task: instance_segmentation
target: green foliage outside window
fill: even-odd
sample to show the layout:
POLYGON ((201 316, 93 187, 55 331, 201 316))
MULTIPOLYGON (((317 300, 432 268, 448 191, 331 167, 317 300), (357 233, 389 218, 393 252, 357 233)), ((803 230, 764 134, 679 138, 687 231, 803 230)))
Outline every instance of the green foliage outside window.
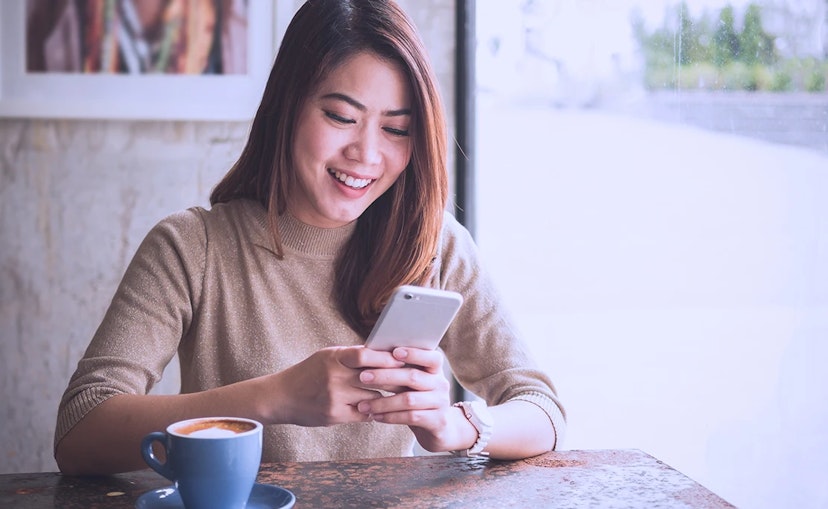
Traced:
POLYGON ((761 7, 751 3, 744 12, 741 23, 737 23, 736 13, 732 6, 725 7, 714 16, 706 14, 694 19, 683 1, 662 27, 649 32, 640 18, 633 18, 633 29, 645 59, 645 84, 648 89, 720 90, 725 91, 825 92, 828 79, 828 61, 812 57, 780 57, 775 45, 775 36, 766 32, 763 27, 761 7))

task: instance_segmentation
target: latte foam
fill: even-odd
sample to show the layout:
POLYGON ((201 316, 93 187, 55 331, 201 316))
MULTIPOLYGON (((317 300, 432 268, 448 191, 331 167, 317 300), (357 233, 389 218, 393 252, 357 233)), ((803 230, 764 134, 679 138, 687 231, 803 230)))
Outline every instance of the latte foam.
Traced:
POLYGON ((188 436, 199 438, 222 438, 231 437, 237 434, 237 432, 231 430, 214 427, 210 428, 202 429, 189 433, 188 436))
POLYGON ((222 438, 231 437, 237 434, 248 432, 254 429, 255 425, 249 422, 229 419, 208 419, 197 421, 177 428, 175 431, 180 434, 200 438, 222 438))

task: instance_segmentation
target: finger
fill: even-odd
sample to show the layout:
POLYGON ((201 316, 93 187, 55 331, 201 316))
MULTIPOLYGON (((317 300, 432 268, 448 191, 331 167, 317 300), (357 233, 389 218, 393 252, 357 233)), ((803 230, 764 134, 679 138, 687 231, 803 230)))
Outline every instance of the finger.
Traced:
POLYGON ((433 374, 416 367, 408 367, 395 369, 365 369, 359 375, 359 379, 364 387, 383 390, 396 393, 410 391, 439 391, 448 393, 449 383, 443 373, 433 374))
POLYGON ((331 406, 327 416, 324 421, 325 424, 339 424, 351 422, 367 422, 372 420, 370 414, 359 411, 358 404, 363 401, 371 401, 378 398, 382 398, 381 394, 373 390, 361 390, 357 391, 351 391, 347 398, 331 406))
MULTIPOLYGON (((396 394, 382 398, 360 401, 357 406, 357 410, 362 413, 368 415, 381 415, 393 413, 402 413, 423 410, 433 410, 445 405, 431 393, 425 392, 408 392, 400 394, 396 394)), ((397 424, 410 424, 407 422, 397 422, 397 424)), ((396 416, 401 419, 404 416, 396 416)))
POLYGON ((325 424, 330 425, 343 424, 357 422, 369 422, 373 421, 373 416, 359 411, 356 405, 345 405, 338 414, 331 417, 325 424))
POLYGON ((444 411, 440 409, 424 409, 422 410, 407 410, 391 412, 368 414, 372 421, 386 424, 405 425, 418 428, 429 429, 436 429, 445 423, 444 411))
POLYGON ((352 369, 369 368, 398 368, 404 366, 404 362, 395 358, 390 352, 386 352, 373 350, 360 345, 361 346, 343 347, 337 349, 337 361, 344 366, 352 369))
MULTIPOLYGON (((410 388, 400 385, 393 385, 389 383, 383 383, 379 381, 376 376, 377 371, 364 370, 358 374, 358 380, 362 388, 375 390, 393 394, 404 392, 411 390, 410 388)), ((388 379, 388 376, 383 376, 382 379, 388 379)))
MULTIPOLYGON (((357 408, 361 413, 372 415, 381 415, 391 413, 409 412, 414 411, 443 409, 448 407, 449 401, 447 392, 446 394, 434 391, 410 391, 373 399, 360 401, 357 408)), ((400 422, 398 423, 413 424, 410 422, 400 422)))
POLYGON ((392 354, 394 358, 407 364, 420 367, 431 373, 435 373, 442 372, 442 367, 444 356, 442 352, 438 350, 427 350, 415 348, 399 347, 393 350, 392 354))
POLYGON ((395 393, 406 392, 412 390, 429 390, 433 388, 433 384, 429 384, 423 379, 432 376, 416 368, 404 368, 400 369, 390 369, 364 370, 359 375, 359 379, 364 387, 395 393))

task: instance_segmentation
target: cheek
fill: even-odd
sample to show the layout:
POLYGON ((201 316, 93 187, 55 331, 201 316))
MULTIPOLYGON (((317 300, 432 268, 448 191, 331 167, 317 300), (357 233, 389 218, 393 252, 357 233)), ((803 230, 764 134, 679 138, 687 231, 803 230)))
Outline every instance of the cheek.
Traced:
POLYGON ((300 121, 293 136, 292 147, 292 157, 294 164, 301 164, 307 157, 309 149, 309 140, 313 139, 308 134, 308 128, 300 121))
POLYGON ((398 176, 407 167, 412 157, 412 150, 410 144, 407 146, 401 147, 396 150, 393 157, 393 170, 398 176))
POLYGON ((329 157, 336 151, 336 147, 339 142, 337 138, 337 132, 333 132, 317 119, 306 117, 300 120, 295 133, 293 146, 295 160, 307 163, 317 163, 329 157))
POLYGON ((296 142, 295 143, 296 147, 305 151, 312 150, 314 149, 315 142, 318 138, 316 130, 311 122, 306 121, 306 122, 301 123, 294 134, 296 142))

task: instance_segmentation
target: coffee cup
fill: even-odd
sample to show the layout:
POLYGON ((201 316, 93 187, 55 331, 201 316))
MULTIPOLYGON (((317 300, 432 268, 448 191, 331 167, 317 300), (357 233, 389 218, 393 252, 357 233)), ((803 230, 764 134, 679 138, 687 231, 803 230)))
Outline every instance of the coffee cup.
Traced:
POLYGON ((234 417, 205 417, 177 422, 168 426, 165 432, 153 432, 144 437, 141 444, 141 452, 146 463, 155 471, 173 482, 186 508, 191 509, 242 509, 246 506, 257 477, 261 459, 262 445, 262 424, 254 420, 234 417), (162 463, 153 452, 153 442, 163 443, 167 459, 162 463))

